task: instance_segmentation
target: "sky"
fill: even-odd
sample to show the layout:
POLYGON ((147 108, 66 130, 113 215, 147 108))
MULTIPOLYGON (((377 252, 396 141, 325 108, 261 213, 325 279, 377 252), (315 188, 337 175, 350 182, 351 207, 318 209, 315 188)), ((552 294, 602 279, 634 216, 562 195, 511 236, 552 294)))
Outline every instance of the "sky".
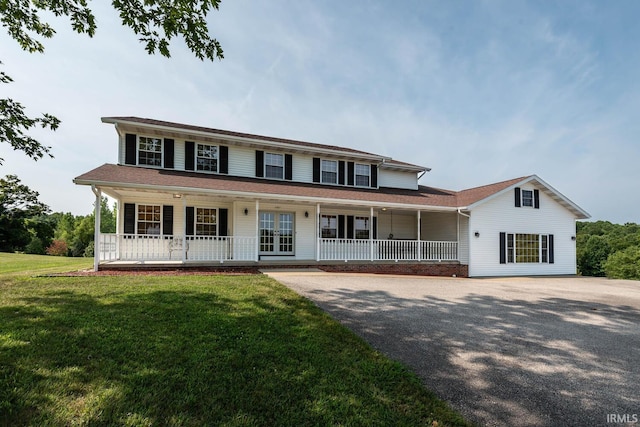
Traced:
POLYGON ((536 174, 591 215, 591 220, 640 223, 640 24, 640 2, 633 0, 602 1, 440 0, 399 1, 223 0, 219 9, 209 15, 210 34, 223 45, 223 61, 201 62, 177 39, 170 45, 172 58, 148 55, 134 33, 121 25, 116 11, 106 2, 92 2, 99 29, 93 38, 72 32, 67 19, 50 19, 58 34, 45 41, 45 54, 27 53, 0 27, 0 58, 2 70, 15 80, 1 87, 1 94, 23 103, 32 117, 47 111, 63 121, 57 132, 37 130, 30 134, 52 149, 54 159, 31 160, 5 143, 0 143, 0 175, 15 174, 55 211, 84 215, 92 213, 94 197, 89 187, 72 184, 75 177, 105 163, 117 163, 117 135, 113 126, 101 123, 101 116, 136 116, 214 128, 353 148, 432 168, 419 183, 440 188, 460 190, 527 175, 536 174))

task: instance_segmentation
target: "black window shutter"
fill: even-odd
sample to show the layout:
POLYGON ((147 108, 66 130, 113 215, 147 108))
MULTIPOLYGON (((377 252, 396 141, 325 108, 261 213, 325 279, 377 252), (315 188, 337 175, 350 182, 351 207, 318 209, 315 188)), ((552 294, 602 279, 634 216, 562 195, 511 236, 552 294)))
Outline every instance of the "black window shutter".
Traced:
POLYGON ((195 143, 192 141, 185 141, 185 170, 191 170, 191 171, 195 170, 195 143))
POLYGON ((372 226, 373 230, 373 239, 377 239, 377 217, 373 217, 373 222, 372 226))
POLYGON ((219 149, 219 173, 222 174, 228 174, 228 147, 226 146, 220 146, 219 149))
POLYGON ((342 239, 345 238, 345 216, 343 215, 339 215, 338 218, 338 238, 342 239))
POLYGON ((514 192, 515 196, 515 207, 521 207, 521 189, 518 187, 516 187, 514 192))
POLYGON ((499 256, 500 264, 506 264, 506 233, 501 231, 499 235, 500 239, 499 248, 500 254, 499 256))
POLYGON ((354 216, 349 215, 351 216, 347 216, 347 238, 349 239, 353 239, 355 238, 354 233, 354 216))
POLYGON ((137 138, 135 134, 126 134, 125 139, 125 164, 130 165, 136 165, 136 151, 137 138))
POLYGON ((228 235, 227 231, 228 227, 228 209, 224 209, 220 208, 218 212, 218 236, 226 236, 228 235))
POLYGON ((534 207, 535 209, 539 209, 540 207, 539 190, 535 189, 533 190, 534 200, 534 207))
POLYGON ((186 207, 186 211, 185 226, 186 227, 185 234, 191 236, 195 234, 194 232, 195 218, 195 212, 194 207, 186 207))
POLYGON ((135 234, 135 204, 129 203, 124 203, 124 234, 135 234))
POLYGON ((164 205, 162 213, 163 219, 162 217, 163 227, 163 235, 173 235, 173 206, 169 205, 164 205))
POLYGON ((345 162, 343 161, 339 161, 338 164, 338 184, 343 185, 345 184, 345 162))
POLYGON ((256 177, 264 177, 264 151, 256 150, 255 155, 255 171, 256 177))
POLYGON ((293 178, 292 173, 293 175, 293 156, 290 154, 285 154, 285 159, 284 157, 285 163, 285 180, 292 180, 293 178))
POLYGON ((164 141, 164 168, 173 169, 174 167, 174 140, 165 138, 164 141))
POLYGON ((371 165, 371 187, 373 188, 377 188, 378 186, 378 174, 377 165, 371 165))
POLYGON ((355 163, 353 162, 348 162, 347 165, 347 185, 352 186, 354 185, 355 167, 355 163))
POLYGON ((318 183, 320 182, 320 158, 313 158, 313 182, 318 183))
POLYGON ((550 264, 554 264, 554 236, 549 234, 548 239, 548 259, 550 264))

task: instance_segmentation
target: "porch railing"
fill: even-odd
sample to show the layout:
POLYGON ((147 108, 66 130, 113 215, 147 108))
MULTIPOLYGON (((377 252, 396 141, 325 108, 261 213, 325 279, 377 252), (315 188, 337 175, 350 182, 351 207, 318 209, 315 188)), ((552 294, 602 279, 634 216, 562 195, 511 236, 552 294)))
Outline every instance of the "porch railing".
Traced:
POLYGON ((227 236, 221 237, 199 236, 164 235, 138 235, 100 234, 100 241, 98 247, 100 261, 216 261, 220 262, 229 261, 256 261, 256 237, 243 237, 227 236))
POLYGON ((340 260, 348 261, 353 260, 370 260, 375 261, 379 260, 402 261, 451 261, 458 260, 458 243, 454 241, 428 241, 406 240, 386 240, 346 239, 319 239, 319 260, 333 261, 340 260))

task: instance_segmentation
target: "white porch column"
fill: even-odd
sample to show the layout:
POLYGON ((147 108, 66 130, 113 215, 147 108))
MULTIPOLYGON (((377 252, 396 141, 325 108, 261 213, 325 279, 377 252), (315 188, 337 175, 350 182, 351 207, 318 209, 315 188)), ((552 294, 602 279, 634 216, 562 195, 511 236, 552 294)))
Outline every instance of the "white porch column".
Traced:
POLYGON ((370 260, 373 261, 374 259, 374 254, 373 233, 373 229, 374 223, 373 219, 374 215, 374 209, 371 205, 370 210, 370 220, 369 224, 370 224, 369 236, 370 256, 370 260))
POLYGON ((421 240, 421 212, 419 209, 417 212, 417 222, 418 220, 417 227, 417 241, 418 247, 417 251, 418 261, 422 261, 421 240))
POLYGON ((100 217, 101 215, 101 190, 96 188, 95 185, 92 185, 92 190, 96 196, 94 221, 94 271, 98 271, 99 266, 100 254, 100 225, 101 221, 100 217))
POLYGON ((256 218, 255 223, 256 227, 255 228, 256 242, 255 251, 256 249, 255 256, 255 261, 257 262, 259 261, 260 243, 260 237, 259 232, 260 228, 259 223, 259 200, 256 200, 255 205, 255 214, 256 218))
POLYGON ((314 229, 315 229, 314 233, 316 238, 316 261, 319 262, 320 260, 320 238, 321 234, 320 227, 320 205, 319 202, 316 206, 316 213, 315 215, 316 219, 316 223, 314 229))
POLYGON ((183 237, 182 235, 183 241, 182 262, 185 263, 187 259, 188 246, 187 237, 186 222, 187 224, 187 204, 186 195, 182 195, 183 209, 183 237))

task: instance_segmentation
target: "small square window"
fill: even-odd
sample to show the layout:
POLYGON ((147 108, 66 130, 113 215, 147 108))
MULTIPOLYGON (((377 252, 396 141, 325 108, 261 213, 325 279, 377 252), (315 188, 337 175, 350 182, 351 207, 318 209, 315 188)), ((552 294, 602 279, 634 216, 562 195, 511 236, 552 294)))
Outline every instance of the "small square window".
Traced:
POLYGON ((144 137, 140 136, 138 143, 138 164, 141 165, 155 166, 160 167, 162 164, 162 139, 158 138, 144 137))
POLYGON ((197 144, 196 157, 196 168, 198 171, 211 172, 218 172, 218 147, 214 145, 201 144, 197 144))

